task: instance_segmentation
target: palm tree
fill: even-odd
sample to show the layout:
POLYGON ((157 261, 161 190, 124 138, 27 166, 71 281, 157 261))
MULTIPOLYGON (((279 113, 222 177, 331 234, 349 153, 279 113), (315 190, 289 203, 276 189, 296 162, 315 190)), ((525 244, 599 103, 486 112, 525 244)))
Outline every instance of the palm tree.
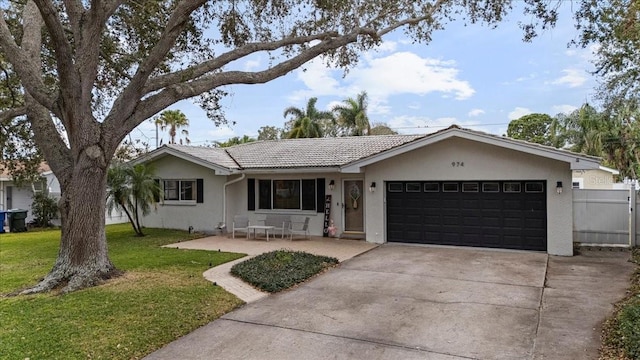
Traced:
POLYGON ((131 192, 125 166, 118 164, 109 168, 107 174, 107 201, 106 205, 108 213, 112 214, 113 210, 124 211, 137 235, 138 233, 134 220, 129 210, 131 207, 131 192))
MULTIPOLYGON (((178 129, 188 127, 189 125, 189 121, 184 113, 179 110, 164 110, 155 120, 156 126, 159 126, 162 131, 169 130, 170 141, 168 142, 171 144, 175 144, 175 141, 178 129)), ((187 144, 190 144, 190 140, 188 137, 189 133, 187 129, 182 129, 181 134, 185 136, 185 140, 187 144)), ((182 138, 178 141, 182 144, 182 138)))
POLYGON ((320 122, 326 120, 333 121, 333 114, 328 111, 321 111, 316 108, 317 98, 313 96, 308 102, 305 110, 294 107, 287 107, 284 112, 284 117, 293 116, 291 129, 287 137, 290 138, 310 138, 323 137, 322 128, 320 122))
POLYGON ((212 144, 216 147, 224 148, 256 141, 256 139, 252 138, 247 135, 243 135, 243 137, 233 137, 224 142, 216 141, 212 144))
POLYGON ((108 188, 107 191, 107 209, 110 213, 114 210, 124 211, 128 218, 137 236, 144 236, 140 222, 140 211, 143 215, 149 215, 152 206, 160 196, 160 188, 158 183, 154 178, 154 172, 151 167, 143 165, 137 165, 132 167, 124 165, 116 165, 109 168, 107 175, 108 188))
POLYGON ((334 106, 335 107, 331 110, 336 113, 338 122, 345 130, 345 134, 353 136, 370 135, 371 133, 371 128, 367 114, 368 94, 363 90, 355 99, 351 98, 344 100, 342 104, 334 106))
POLYGON ((595 156, 601 156, 603 151, 603 141, 602 136, 607 130, 609 124, 601 113, 588 104, 584 104, 581 108, 576 110, 567 116, 564 120, 564 129, 568 143, 573 151, 595 156))

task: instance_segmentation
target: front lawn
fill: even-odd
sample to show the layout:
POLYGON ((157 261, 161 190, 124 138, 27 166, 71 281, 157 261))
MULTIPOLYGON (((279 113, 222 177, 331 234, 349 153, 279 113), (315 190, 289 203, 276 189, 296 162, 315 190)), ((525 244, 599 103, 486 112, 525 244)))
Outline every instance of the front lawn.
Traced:
MULTIPOLYGON (((603 346, 601 350, 601 359, 608 360, 614 360, 640 359, 640 267, 639 265, 634 273, 631 280, 631 286, 629 290, 628 295, 625 299, 616 305, 616 312, 605 324, 603 332, 603 346)), ((633 262, 640 265, 640 253, 640 249, 633 249, 633 262)))
MULTIPOLYGON (((14 297, 0 297, 0 357, 10 359, 137 359, 213 320, 242 304, 241 300, 205 280, 201 273, 212 266, 240 258, 243 254, 161 248, 161 245, 187 240, 195 236, 182 231, 158 229, 145 229, 148 235, 143 238, 136 237, 128 224, 107 226, 107 234, 110 256, 116 267, 127 272, 124 276, 111 280, 104 285, 61 296, 49 294, 14 297)), ((0 235, 0 293, 5 294, 36 283, 53 265, 59 246, 60 232, 56 230, 0 235)))

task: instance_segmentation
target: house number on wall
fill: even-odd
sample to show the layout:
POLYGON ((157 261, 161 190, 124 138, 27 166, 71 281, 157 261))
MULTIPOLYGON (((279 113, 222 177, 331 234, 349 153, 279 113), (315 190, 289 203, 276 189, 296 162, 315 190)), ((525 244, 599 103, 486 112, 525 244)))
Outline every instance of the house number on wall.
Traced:
POLYGON ((451 166, 454 167, 464 167, 464 162, 454 161, 452 163, 451 161, 451 166))

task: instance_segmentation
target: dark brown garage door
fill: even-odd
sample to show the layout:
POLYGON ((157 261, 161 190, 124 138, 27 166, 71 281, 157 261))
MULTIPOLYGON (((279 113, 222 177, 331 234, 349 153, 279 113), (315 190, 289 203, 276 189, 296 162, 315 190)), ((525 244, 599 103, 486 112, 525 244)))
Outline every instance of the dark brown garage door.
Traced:
POLYGON ((386 182, 387 224, 387 241, 395 242, 471 246, 501 248, 535 250, 546 250, 546 181, 446 181, 440 182, 420 181, 386 182))

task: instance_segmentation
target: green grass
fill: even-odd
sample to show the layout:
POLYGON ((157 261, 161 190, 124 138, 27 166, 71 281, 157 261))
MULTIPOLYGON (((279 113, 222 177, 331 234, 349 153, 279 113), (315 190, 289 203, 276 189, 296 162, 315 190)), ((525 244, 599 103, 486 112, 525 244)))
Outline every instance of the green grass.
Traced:
MULTIPOLYGON (((240 305, 242 301, 204 279, 201 272, 213 266, 242 257, 242 254, 163 248, 159 246, 189 239, 195 236, 185 232, 157 229, 145 229, 148 235, 143 238, 136 237, 128 224, 107 226, 107 235, 111 259, 117 268, 126 271, 125 275, 100 286, 60 296, 52 294, 0 298, 0 359, 137 359, 213 320, 240 305)), ((58 251, 60 234, 58 230, 0 235, 0 293, 7 293, 34 284, 50 270, 58 251)))
POLYGON ((337 259, 329 257, 312 255, 308 253, 283 250, 278 250, 259 255, 255 257, 234 265, 231 270, 232 274, 240 278, 246 282, 262 290, 269 292, 277 292, 289 288, 338 263, 337 259))
MULTIPOLYGON (((629 290, 628 295, 625 299, 616 305, 616 313, 609 319, 605 323, 603 331, 603 345, 601 353, 601 359, 611 360, 616 359, 640 359, 640 266, 634 272, 631 281, 631 286, 629 290)), ((640 254, 640 249, 634 249, 633 254, 633 262, 640 265, 640 254)))

